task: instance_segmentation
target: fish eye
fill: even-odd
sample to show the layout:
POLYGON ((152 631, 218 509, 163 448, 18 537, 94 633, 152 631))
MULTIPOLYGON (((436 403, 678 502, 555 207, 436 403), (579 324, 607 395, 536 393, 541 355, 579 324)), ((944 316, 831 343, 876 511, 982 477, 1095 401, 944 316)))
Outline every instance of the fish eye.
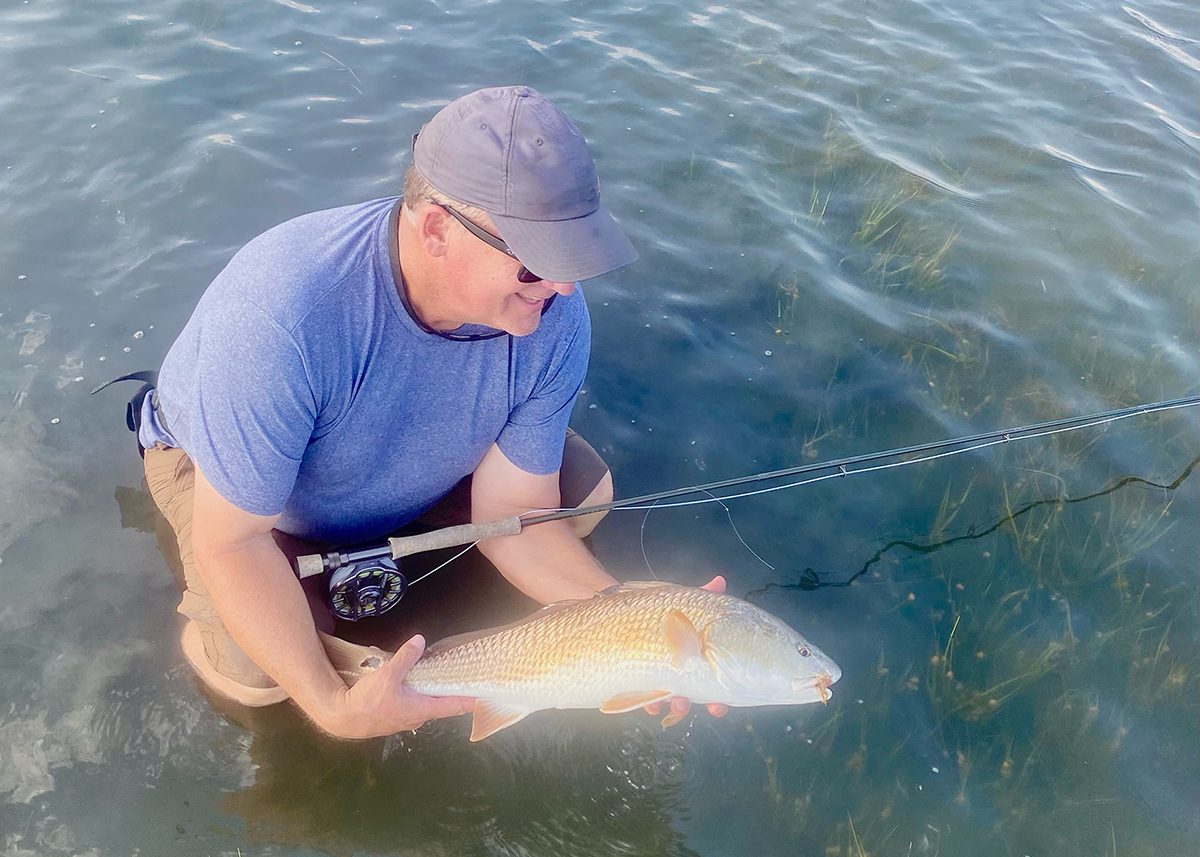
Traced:
POLYGON ((812 653, 810 649, 803 643, 799 643, 797 646, 797 650, 799 654, 803 657, 810 657, 812 653))

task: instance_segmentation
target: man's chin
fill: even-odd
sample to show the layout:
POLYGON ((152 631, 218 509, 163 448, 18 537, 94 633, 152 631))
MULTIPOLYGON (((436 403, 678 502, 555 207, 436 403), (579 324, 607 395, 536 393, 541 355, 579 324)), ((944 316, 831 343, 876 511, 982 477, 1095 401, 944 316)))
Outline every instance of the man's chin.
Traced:
POLYGON ((541 311, 531 316, 523 314, 515 318, 508 319, 505 324, 500 327, 513 336, 520 337, 529 335, 536 331, 539 326, 541 319, 541 311))
POLYGON ((508 325, 503 328, 506 332, 515 337, 521 337, 529 335, 535 332, 539 325, 540 318, 531 323, 515 324, 508 325))

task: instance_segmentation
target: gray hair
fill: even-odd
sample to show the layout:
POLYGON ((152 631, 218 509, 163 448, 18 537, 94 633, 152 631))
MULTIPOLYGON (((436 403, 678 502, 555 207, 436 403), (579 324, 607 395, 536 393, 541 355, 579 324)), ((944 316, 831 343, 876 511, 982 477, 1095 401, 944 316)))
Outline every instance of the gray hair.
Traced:
POLYGON ((484 210, 451 197, 436 189, 413 165, 407 169, 404 179, 404 191, 405 207, 414 213, 420 204, 428 202, 451 207, 477 223, 490 218, 484 210))

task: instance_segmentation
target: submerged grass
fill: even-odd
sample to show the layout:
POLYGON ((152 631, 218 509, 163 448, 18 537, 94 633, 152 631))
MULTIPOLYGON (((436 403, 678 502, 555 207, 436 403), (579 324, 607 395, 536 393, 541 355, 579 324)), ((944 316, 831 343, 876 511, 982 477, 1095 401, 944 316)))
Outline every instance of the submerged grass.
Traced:
MULTIPOLYGON (((946 199, 939 189, 924 179, 867 152, 832 115, 826 121, 820 155, 814 162, 806 211, 798 212, 795 219, 828 231, 841 252, 840 267, 865 285, 914 293, 937 289, 947 284, 944 270, 961 230, 956 226, 947 227, 938 215, 946 199), (830 212, 831 201, 835 201, 836 214, 830 212)), ((964 179, 969 169, 958 171, 943 163, 943 168, 957 181, 964 179)), ((779 290, 787 292, 781 280, 779 290)))
MULTIPOLYGON (((1153 710, 1194 708, 1200 692, 1195 673, 1195 613, 1188 608, 1196 591, 1162 581, 1153 559, 1155 546, 1173 531, 1168 518, 1175 496, 1127 485, 1075 506, 1054 502, 1017 517, 1012 492, 1005 491, 1006 525, 996 532, 987 569, 964 573, 936 556, 934 566, 946 587, 944 606, 936 615, 925 685, 934 719, 945 747, 954 747, 961 785, 958 800, 968 803, 975 792, 1004 813, 995 820, 996 830, 1019 842, 1030 826, 1042 826, 1041 841, 1064 835, 1054 825, 1078 825, 1076 845, 1093 839, 1093 854, 1104 848, 1086 824, 1086 802, 1117 802, 1121 795, 1113 786, 1129 721, 1153 710), (1071 795, 1078 808, 1061 807, 1047 816, 1046 794, 1071 795), (981 768, 989 772, 973 790, 967 785, 981 768), (1113 699, 1120 699, 1120 715, 1113 707, 1113 699)), ((1178 724, 1200 741, 1194 718, 1178 724)))
MULTIPOLYGON (((814 162, 808 196, 792 215, 794 224, 803 224, 829 235, 840 256, 838 269, 867 288, 916 294, 935 291, 948 284, 945 272, 961 230, 957 226, 946 228, 935 214, 944 200, 929 182, 866 152, 832 115, 827 120, 819 155, 814 162)), ((797 318, 797 306, 805 295, 795 275, 777 278, 770 301, 770 323, 777 335, 789 335, 797 318)))
POLYGON ((1173 765, 1172 758, 1146 759, 1128 740, 1148 717, 1171 726, 1174 746, 1200 747, 1200 684, 1195 582, 1173 581, 1164 559, 1195 541, 1173 523, 1182 490, 1194 504, 1195 485, 1186 481, 1199 461, 1193 461, 1170 482, 1123 478, 1085 496, 1069 497, 1070 480, 1049 476, 1047 453, 1028 453, 1003 472, 1016 476, 996 486, 981 474, 969 474, 961 487, 947 486, 927 528, 929 540, 895 544, 922 563, 922 580, 894 586, 879 580, 914 637, 907 648, 891 638, 881 644, 872 669, 858 671, 830 717, 814 718, 812 730, 798 729, 796 755, 764 741, 761 750, 770 757, 766 789, 781 812, 792 812, 798 834, 825 817, 825 855, 939 853, 1028 853, 1049 848, 1056 854, 1111 854, 1115 841, 1130 853, 1150 853, 1165 843, 1187 843, 1187 835, 1153 824, 1128 790, 1128 780, 1149 765, 1173 765), (812 769, 812 754, 823 760, 821 771, 798 792, 792 769, 812 769), (997 518, 979 523, 980 510, 991 505, 997 518), (850 794, 851 813, 836 816, 850 794), (1029 499, 1047 484, 1054 493, 1029 499))
MULTIPOLYGON (((1023 325, 1041 323, 1043 318, 1017 319, 1003 306, 980 300, 981 283, 975 282, 957 252, 964 227, 957 199, 941 187, 869 152, 833 116, 827 120, 819 155, 812 161, 807 198, 799 199, 793 220, 820 235, 828 256, 837 260, 835 273, 851 286, 890 302, 887 309, 912 319, 874 327, 871 343, 924 377, 923 395, 929 407, 968 421, 986 412, 994 425, 1010 415, 1022 422, 1035 417, 1060 415, 1064 397, 1079 399, 1089 391, 1115 407, 1167 396, 1180 385, 1160 384, 1147 395, 1147 379, 1179 377, 1178 341, 1152 340, 1134 358, 1091 329, 1067 327, 1053 345, 1060 363, 1078 370, 1078 391, 1063 385, 1076 379, 1022 378, 1019 370, 1024 358, 987 330, 1012 331, 1015 343, 1021 342, 1023 325)), ((802 267, 776 277, 766 305, 772 331, 784 338, 811 317, 811 275, 802 267)), ((1124 272, 1130 283, 1145 287, 1147 261, 1131 256, 1124 272)), ((938 165, 953 185, 967 186, 971 166, 938 165)))
MULTIPOLYGON (((856 671, 829 715, 797 730, 795 753, 764 741, 766 789, 780 812, 792 811, 798 834, 825 820, 819 840, 826 855, 972 853, 1161 853, 1172 844, 1196 846, 1185 823, 1164 830, 1131 785, 1150 764, 1186 766, 1186 759, 1143 759, 1149 739, 1136 740, 1149 721, 1165 732, 1167 747, 1200 748, 1200 582, 1196 578, 1195 480, 1190 481, 1195 434, 1168 416, 1125 425, 1120 443, 1099 429, 1059 435, 989 453, 988 464, 906 469, 910 492, 941 498, 927 516, 915 510, 908 527, 921 536, 888 543, 851 578, 872 585, 859 598, 888 601, 874 615, 901 616, 908 638, 883 641, 870 669, 856 671), (1141 439, 1149 473, 1177 472, 1175 481, 1128 478, 1124 451, 1141 439), (791 768, 809 768, 816 753, 824 776, 799 778, 791 768)), ((838 274, 906 311, 913 323, 875 329, 882 361, 910 367, 922 380, 927 411, 996 428, 1062 417, 1066 401, 1119 407, 1168 396, 1178 360, 1168 347, 1153 346, 1134 359, 1088 329, 1064 329, 1054 346, 1072 378, 1023 377, 1019 355, 979 329, 981 315, 1002 330, 1019 327, 997 307, 981 308, 956 259, 961 231, 938 188, 869 155, 831 118, 806 198, 799 201, 796 220, 821 233, 838 253, 838 274)), ((859 434, 883 413, 880 405, 823 409, 794 435, 805 460, 826 456, 831 441, 859 434)), ((778 278, 770 298, 770 325, 784 337, 800 322, 810 288, 800 271, 778 278)), ((839 376, 840 358, 832 363, 830 387, 839 376)), ((1185 770, 1182 779, 1195 786, 1195 771, 1185 770)))

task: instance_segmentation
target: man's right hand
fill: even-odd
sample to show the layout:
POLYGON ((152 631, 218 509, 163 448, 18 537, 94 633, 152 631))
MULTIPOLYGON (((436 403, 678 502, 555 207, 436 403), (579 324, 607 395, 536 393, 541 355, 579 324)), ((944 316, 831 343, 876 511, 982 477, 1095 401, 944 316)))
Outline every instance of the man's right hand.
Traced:
POLYGON ((415 730, 429 720, 473 712, 475 700, 469 697, 436 697, 419 694, 403 684, 404 677, 424 653, 425 642, 422 636, 416 635, 406 642, 390 660, 377 669, 366 674, 351 687, 344 687, 336 692, 328 707, 328 711, 314 717, 322 729, 338 737, 349 738, 367 738, 389 735, 400 731, 415 730))

